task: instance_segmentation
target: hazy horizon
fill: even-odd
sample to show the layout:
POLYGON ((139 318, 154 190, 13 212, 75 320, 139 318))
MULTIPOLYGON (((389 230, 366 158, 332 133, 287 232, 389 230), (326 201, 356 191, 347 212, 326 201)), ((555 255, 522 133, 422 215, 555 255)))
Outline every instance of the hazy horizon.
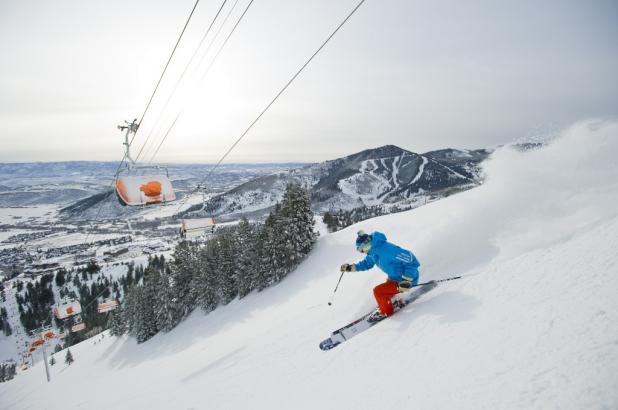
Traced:
MULTIPOLYGON (((491 147, 522 138, 553 134, 577 122, 591 118, 618 119, 618 1, 563 1, 500 3, 479 0, 464 3, 451 0, 432 2, 393 0, 388 2, 366 1, 225 160, 234 163, 314 163, 389 144, 419 153, 443 148, 472 149, 491 147)), ((65 0, 55 2, 6 0, 0 3, 0 44, 4 57, 0 70, 0 162, 118 161, 123 157, 122 136, 116 125, 140 117, 195 1, 80 2, 65 0)), ((162 109, 221 2, 200 2, 134 142, 133 156, 143 148, 142 161, 159 163, 215 163, 355 5, 357 0, 298 2, 279 0, 255 0, 210 71, 206 70, 217 49, 250 0, 240 0, 234 9, 229 1, 169 105, 162 109), (196 65, 227 12, 230 17, 201 65, 196 65), (178 112, 182 114, 156 156, 152 156, 178 112)))

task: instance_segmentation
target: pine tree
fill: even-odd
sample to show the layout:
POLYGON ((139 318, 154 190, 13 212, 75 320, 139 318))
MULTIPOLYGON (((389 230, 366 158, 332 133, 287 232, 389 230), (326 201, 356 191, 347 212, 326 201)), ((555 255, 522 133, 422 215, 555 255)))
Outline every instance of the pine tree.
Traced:
POLYGON ((298 184, 288 184, 281 206, 276 206, 267 219, 265 226, 263 249, 262 257, 267 259, 272 267, 272 281, 279 282, 302 261, 312 248, 317 236, 313 229, 315 224, 310 206, 310 201, 308 192, 298 184))
POLYGON ((49 363, 51 366, 55 365, 56 361, 54 356, 52 355, 50 359, 49 363))
POLYGON ((16 363, 11 360, 6 362, 0 363, 0 382, 3 382, 11 380, 15 376, 16 372, 16 363))
POLYGON ((173 262, 170 267, 169 276, 169 296, 171 305, 175 311, 174 316, 175 325, 192 311, 195 305, 195 294, 191 291, 192 281, 193 277, 197 274, 196 270, 199 264, 199 245, 192 242, 182 241, 175 249, 173 256, 173 262))
POLYGON ((184 317, 185 308, 179 295, 177 294, 178 290, 175 286, 174 278, 171 274, 171 270, 168 268, 164 274, 157 274, 156 278, 151 278, 155 280, 152 284, 156 290, 155 295, 155 299, 153 307, 157 325, 159 329, 167 332, 174 328, 184 317))
POLYGON ((113 336, 121 336, 127 332, 127 324, 124 317, 123 307, 121 305, 111 312, 111 317, 109 321, 110 334, 113 336))
POLYGON ((238 293, 241 298, 247 295, 253 290, 258 288, 257 277, 257 240, 255 228, 246 218, 243 218, 237 227, 235 234, 234 244, 236 252, 233 261, 233 270, 237 283, 238 293))
MULTIPOLYGON (((156 298, 156 289, 154 285, 155 281, 148 280, 141 286, 135 286, 131 292, 132 296, 131 301, 132 306, 131 311, 132 313, 131 318, 132 322, 129 326, 129 331, 136 339, 138 343, 144 342, 154 336, 158 331, 156 317, 153 304, 156 298)), ((152 276, 156 273, 149 271, 145 271, 145 276, 152 276)))
POLYGON ((276 219, 275 214, 275 209, 269 215, 266 220, 259 230, 257 238, 257 255, 258 265, 256 268, 256 274, 255 281, 257 289, 261 291, 275 282, 277 248, 275 233, 276 228, 275 223, 276 219))
POLYGON ((57 271, 55 278, 55 282, 57 286, 58 287, 62 287, 65 283, 65 277, 66 271, 65 269, 61 269, 57 271))
POLYGON ((221 303, 225 305, 232 301, 237 295, 237 283, 234 268, 234 254, 232 240, 233 236, 230 231, 220 234, 218 242, 217 265, 216 273, 218 280, 218 287, 221 303))
POLYGON ((217 262, 215 246, 215 241, 211 239, 199 253, 197 269, 197 274, 192 280, 191 287, 191 291, 196 302, 197 306, 201 307, 205 312, 209 312, 215 309, 219 303, 217 288, 218 282, 216 272, 217 262))
POLYGON ((74 359, 72 353, 71 354, 70 349, 67 349, 67 352, 65 356, 65 362, 67 365, 71 365, 74 361, 74 359))
POLYGON ((285 237, 284 241, 285 245, 285 253, 287 257, 286 266, 288 272, 295 268, 310 251, 316 239, 316 234, 313 229, 315 223, 313 213, 310 206, 310 200, 308 191, 298 184, 288 184, 282 203, 282 221, 285 225, 285 237))
POLYGON ((12 329, 9 322, 5 322, 3 328, 3 329, 5 336, 11 336, 13 333, 12 329))

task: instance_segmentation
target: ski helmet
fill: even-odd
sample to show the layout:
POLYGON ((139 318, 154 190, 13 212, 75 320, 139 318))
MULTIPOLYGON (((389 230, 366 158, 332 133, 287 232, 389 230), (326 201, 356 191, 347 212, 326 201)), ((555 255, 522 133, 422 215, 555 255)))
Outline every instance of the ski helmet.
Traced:
POLYGON ((368 252, 371 247, 371 243, 372 237, 364 232, 365 231, 360 230, 357 234, 357 237, 355 245, 356 245, 356 249, 360 252, 368 252))

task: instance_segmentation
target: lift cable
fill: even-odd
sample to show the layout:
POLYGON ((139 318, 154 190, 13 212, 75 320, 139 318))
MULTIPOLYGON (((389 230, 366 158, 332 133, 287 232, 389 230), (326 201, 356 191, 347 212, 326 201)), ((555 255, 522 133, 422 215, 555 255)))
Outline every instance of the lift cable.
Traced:
POLYGON ((193 62, 195 58, 203 43, 207 37, 211 30, 214 24, 228 0, 224 0, 200 41, 189 61, 186 65, 182 73, 176 83, 171 93, 165 103, 163 107, 160 111, 159 116, 153 127, 142 145, 135 159, 136 163, 137 162, 144 148, 148 142, 152 135, 162 115, 165 111, 176 92, 180 84, 188 70, 189 67, 193 62))
MULTIPOLYGON (((204 73, 200 79, 201 80, 197 83, 201 83, 208 73, 227 43, 238 26, 243 19, 248 10, 252 4, 254 0, 251 0, 248 4, 232 29, 220 47, 218 51, 204 73)), ((176 117, 168 129, 160 143, 151 158, 148 164, 152 163, 157 154, 173 128, 180 117, 183 111, 181 110, 176 117)))
MULTIPOLYGON (((237 139, 224 154, 215 165, 200 182, 197 186, 200 187, 213 173, 225 159, 247 134, 258 121, 291 84, 308 65, 313 59, 325 46, 331 39, 352 16, 366 0, 361 0, 319 47, 300 68, 274 97, 254 120, 250 124, 247 128, 237 139)), ((181 201, 174 214, 177 214, 184 203, 188 200, 189 196, 198 190, 194 189, 181 201)))
MULTIPOLYGON (((138 123, 138 129, 147 113, 149 108, 160 85, 168 67, 177 48, 190 21, 198 4, 200 0, 196 0, 196 1, 184 26, 174 47, 157 83, 153 92, 143 113, 138 123)), ((131 140, 131 145, 137 133, 136 132, 131 140)))
MULTIPOLYGON (((211 48, 219 37, 219 35, 227 22, 230 16, 235 9, 239 1, 240 0, 236 0, 232 6, 228 11, 227 14, 222 23, 219 27, 216 33, 215 33, 197 65, 197 68, 201 66, 211 48)), ((196 83, 197 85, 201 84, 212 66, 216 60, 216 56, 214 57, 204 73, 196 83)), ((167 134, 168 135, 181 114, 185 107, 184 105, 180 110, 172 124, 168 129, 163 138, 163 139, 167 138, 167 134)), ((147 164, 151 164, 155 157, 156 153, 152 155, 150 160, 147 164)), ((216 55, 218 55, 224 47, 222 45, 216 55)), ((161 142, 158 147, 159 149, 161 142)))

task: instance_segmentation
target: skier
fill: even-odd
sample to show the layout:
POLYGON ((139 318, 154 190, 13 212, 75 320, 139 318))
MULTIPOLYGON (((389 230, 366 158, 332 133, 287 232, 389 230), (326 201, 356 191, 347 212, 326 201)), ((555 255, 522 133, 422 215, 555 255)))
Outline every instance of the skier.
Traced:
POLYGON ((345 264, 341 265, 341 271, 363 271, 371 269, 375 264, 387 274, 387 280, 373 289, 375 298, 379 309, 369 320, 374 321, 380 320, 394 313, 394 307, 391 298, 417 284, 419 279, 419 262, 412 252, 401 248, 387 241, 384 234, 376 231, 369 235, 362 231, 357 232, 356 247, 358 251, 367 255, 364 260, 355 264, 345 264))

